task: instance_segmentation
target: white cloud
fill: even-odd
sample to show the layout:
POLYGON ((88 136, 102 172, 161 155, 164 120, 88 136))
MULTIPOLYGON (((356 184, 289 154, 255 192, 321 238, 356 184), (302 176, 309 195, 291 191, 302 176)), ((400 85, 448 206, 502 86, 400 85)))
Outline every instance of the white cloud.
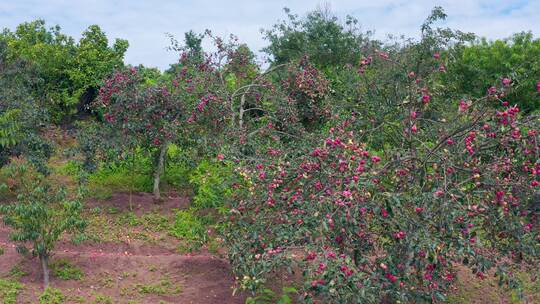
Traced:
POLYGON ((169 32, 180 38, 188 30, 202 31, 208 28, 221 35, 234 33, 253 49, 258 51, 265 43, 260 33, 260 28, 268 28, 278 20, 285 17, 281 8, 287 6, 295 13, 302 14, 328 2, 338 16, 352 15, 358 19, 365 30, 375 30, 378 37, 383 37, 387 34, 404 34, 408 36, 417 36, 420 25, 435 5, 440 5, 444 7, 449 17, 445 25, 465 31, 473 32, 492 39, 506 37, 515 32, 532 29, 536 35, 540 34, 540 18, 537 17, 540 10, 540 1, 468 0, 413 1, 409 0, 391 1, 387 0, 371 1, 345 0, 323 1, 293 0, 286 1, 280 0, 266 1, 262 0, 214 1, 168 0, 154 1, 122 0, 118 1, 96 0, 92 1, 62 0, 41 1, 35 0, 22 0, 16 1, 0 0, 0 26, 13 28, 19 23, 39 18, 45 19, 50 25, 57 24, 61 25, 66 33, 76 37, 89 25, 98 23, 110 38, 127 38, 131 44, 126 56, 126 62, 133 64, 141 63, 163 69, 176 60, 176 55, 165 50, 169 43, 165 33, 169 32))

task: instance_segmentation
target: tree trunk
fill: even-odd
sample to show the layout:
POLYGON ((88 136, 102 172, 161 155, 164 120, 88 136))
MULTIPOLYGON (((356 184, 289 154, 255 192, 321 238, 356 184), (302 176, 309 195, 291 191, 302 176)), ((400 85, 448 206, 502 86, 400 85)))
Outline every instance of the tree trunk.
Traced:
POLYGON ((156 168, 154 174, 154 180, 153 191, 154 197, 156 201, 161 199, 160 190, 160 178, 163 171, 165 158, 168 146, 168 143, 165 142, 161 147, 159 153, 156 164, 156 168))
POLYGON ((49 257, 46 255, 40 255, 39 257, 41 264, 43 273, 43 277, 44 289, 48 288, 49 286, 49 268, 48 261, 49 257))

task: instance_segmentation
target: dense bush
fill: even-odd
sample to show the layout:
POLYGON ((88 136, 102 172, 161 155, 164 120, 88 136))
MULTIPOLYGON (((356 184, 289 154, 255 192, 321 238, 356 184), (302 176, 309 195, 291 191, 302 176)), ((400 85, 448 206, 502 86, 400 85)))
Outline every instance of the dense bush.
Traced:
POLYGON ((462 41, 467 37, 459 33, 431 28, 432 22, 444 16, 439 9, 422 26, 422 40, 393 53, 378 51, 362 60, 357 68, 360 75, 351 87, 367 82, 368 86, 356 92, 361 104, 352 108, 342 101, 330 126, 303 138, 313 140, 297 141, 296 149, 258 154, 258 161, 244 163, 240 170, 245 177, 244 199, 233 201, 226 238, 233 267, 240 278, 239 287, 256 290, 275 272, 295 269, 303 274, 305 284, 302 293, 303 300, 309 302, 322 298, 325 303, 406 302, 436 302, 444 299, 446 290, 455 280, 455 265, 464 265, 470 268, 480 280, 493 273, 507 286, 519 288, 519 280, 514 275, 519 268, 537 269, 539 232, 535 195, 539 186, 540 120, 522 114, 519 107, 508 102, 507 97, 512 93, 511 78, 506 77, 491 85, 481 98, 447 96, 447 88, 440 83, 444 59, 437 48, 453 40, 462 41))
POLYGON ((225 203, 231 196, 234 190, 233 186, 236 182, 235 173, 234 174, 232 164, 221 162, 212 162, 204 160, 200 162, 190 175, 190 183, 194 186, 195 194, 193 201, 196 208, 213 208, 224 207, 225 203))
POLYGON ((512 79, 510 85, 514 88, 507 97, 507 101, 511 104, 516 104, 525 112, 537 112, 540 107, 540 102, 534 89, 540 77, 540 39, 534 39, 532 34, 523 32, 514 35, 507 39, 494 41, 480 40, 470 46, 458 47, 453 50, 457 58, 448 67, 448 72, 445 76, 446 83, 454 87, 455 91, 460 93, 478 97, 482 96, 488 88, 489 84, 507 77, 512 79))
POLYGON ((106 36, 97 25, 93 25, 83 32, 81 38, 78 43, 71 37, 62 33, 59 26, 47 28, 44 20, 37 20, 30 22, 22 23, 13 31, 5 28, 0 35, 0 40, 5 41, 7 48, 4 53, 8 62, 17 62, 20 58, 36 66, 34 74, 42 80, 30 88, 28 94, 41 101, 43 106, 48 109, 53 120, 57 122, 68 119, 96 97, 97 91, 103 80, 116 69, 123 66, 123 58, 128 46, 127 40, 117 39, 111 48, 108 44, 108 40, 106 36))
POLYGON ((36 75, 36 67, 19 57, 8 59, 8 45, 6 41, 0 38, 0 165, 4 165, 11 156, 22 155, 31 161, 42 172, 46 172, 45 162, 52 152, 50 143, 39 135, 44 131, 49 114, 40 107, 40 102, 33 97, 31 93, 32 88, 40 84, 42 79, 36 75))

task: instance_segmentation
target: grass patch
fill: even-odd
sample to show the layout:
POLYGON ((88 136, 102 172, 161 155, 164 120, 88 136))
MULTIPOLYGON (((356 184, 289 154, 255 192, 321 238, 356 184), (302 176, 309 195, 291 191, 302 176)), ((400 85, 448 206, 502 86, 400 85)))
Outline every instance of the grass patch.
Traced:
POLYGON ((112 304, 114 303, 112 298, 109 296, 103 294, 97 293, 95 293, 94 297, 95 297, 93 301, 90 303, 95 304, 112 304))
POLYGON ((9 273, 9 276, 14 279, 18 279, 22 277, 26 276, 29 274, 24 270, 22 269, 22 265, 19 263, 12 267, 9 273))
POLYGON ((114 192, 150 192, 152 189, 152 178, 150 174, 137 173, 132 171, 127 168, 119 166, 114 166, 112 167, 102 168, 89 176, 88 181, 88 188, 90 193, 94 193, 94 197, 98 199, 107 199, 111 197, 114 192))
POLYGON ((66 259, 60 259, 52 262, 50 267, 54 276, 60 279, 65 280, 81 280, 84 275, 81 269, 72 264, 66 259))
POLYGON ((0 298, 3 302, 1 303, 6 304, 15 304, 17 299, 17 297, 20 292, 23 288, 23 285, 20 283, 15 281, 9 280, 0 279, 0 298))
POLYGON ((197 215, 193 209, 187 210, 182 210, 177 213, 174 225, 171 227, 170 234, 176 237, 188 240, 206 240, 207 236, 206 228, 202 219, 197 215))
POLYGON ((202 218, 197 215, 193 209, 183 210, 178 212, 174 223, 169 232, 173 236, 179 238, 181 241, 178 247, 178 251, 182 253, 197 250, 208 240, 207 228, 202 218))
POLYGON ((181 293, 182 289, 179 285, 175 285, 168 279, 162 279, 159 283, 155 284, 143 285, 145 284, 139 284, 135 285, 135 288, 139 293, 144 294, 165 295, 172 294, 177 294, 181 293))
POLYGON ((39 304, 63 304, 66 298, 62 292, 58 289, 57 289, 49 287, 45 289, 45 290, 39 297, 39 304))
POLYGON ((173 222, 173 218, 156 213, 150 213, 139 216, 132 212, 110 213, 105 216, 99 212, 92 210, 88 215, 88 226, 86 230, 88 235, 94 236, 97 241, 106 241, 115 242, 125 238, 136 239, 152 243, 159 242, 165 238, 173 222))

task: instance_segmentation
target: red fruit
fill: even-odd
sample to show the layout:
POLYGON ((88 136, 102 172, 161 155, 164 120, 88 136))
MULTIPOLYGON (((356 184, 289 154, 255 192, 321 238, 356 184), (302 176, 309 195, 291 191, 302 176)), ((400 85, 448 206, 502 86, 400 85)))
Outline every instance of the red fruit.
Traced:
POLYGON ((396 282, 397 281, 397 277, 389 273, 388 273, 384 276, 388 279, 393 282, 396 282))

